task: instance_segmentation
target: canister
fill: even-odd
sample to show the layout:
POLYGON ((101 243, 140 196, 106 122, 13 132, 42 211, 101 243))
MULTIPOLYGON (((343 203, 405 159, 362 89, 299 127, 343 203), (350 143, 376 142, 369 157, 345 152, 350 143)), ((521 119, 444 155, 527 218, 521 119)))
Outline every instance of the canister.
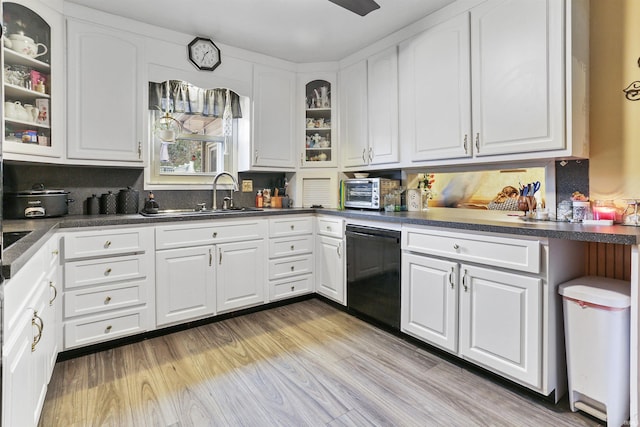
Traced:
POLYGON ((128 186, 127 189, 123 189, 119 191, 117 199, 117 212, 123 214, 134 214, 138 213, 139 197, 138 191, 134 190, 131 186, 128 186))
POLYGON ((95 215, 100 213, 100 209, 99 198, 95 195, 97 194, 92 194, 92 196, 88 198, 87 199, 87 214, 90 215, 95 215))
POLYGON ((116 195, 112 191, 108 191, 108 193, 104 193, 100 198, 100 214, 116 214, 117 210, 117 199, 116 195))

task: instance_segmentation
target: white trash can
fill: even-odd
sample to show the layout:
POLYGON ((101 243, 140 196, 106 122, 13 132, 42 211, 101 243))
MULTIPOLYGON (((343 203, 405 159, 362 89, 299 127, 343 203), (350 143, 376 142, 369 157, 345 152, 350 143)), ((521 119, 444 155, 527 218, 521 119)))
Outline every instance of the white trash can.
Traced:
POLYGON ((620 426, 629 419, 630 411, 630 283, 625 281, 592 276, 586 276, 561 284, 558 291, 563 298, 563 303, 569 398, 571 411, 580 410, 607 422, 609 426, 620 426))

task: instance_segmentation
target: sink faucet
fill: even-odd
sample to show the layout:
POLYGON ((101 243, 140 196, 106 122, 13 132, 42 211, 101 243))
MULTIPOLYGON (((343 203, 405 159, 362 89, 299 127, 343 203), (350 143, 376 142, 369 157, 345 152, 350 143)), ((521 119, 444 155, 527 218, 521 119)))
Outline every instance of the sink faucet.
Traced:
POLYGON ((231 192, 231 196, 233 193, 233 191, 237 191, 239 190, 237 181, 234 176, 229 173, 225 171, 218 173, 215 177, 213 181, 213 203, 212 210, 217 210, 217 195, 216 197, 217 189, 217 182, 220 177, 224 175, 225 175, 231 178, 233 182, 233 188, 231 192))

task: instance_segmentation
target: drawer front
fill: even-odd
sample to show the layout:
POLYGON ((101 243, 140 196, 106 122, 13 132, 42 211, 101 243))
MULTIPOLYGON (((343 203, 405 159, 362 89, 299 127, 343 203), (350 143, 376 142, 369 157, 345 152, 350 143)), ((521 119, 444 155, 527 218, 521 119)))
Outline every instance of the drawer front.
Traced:
POLYGON ((313 224, 312 217, 309 216, 305 217, 295 217, 275 218, 269 219, 269 237, 282 237, 306 234, 312 234, 313 230, 313 224))
POLYGON ((269 243, 269 257, 274 258, 312 253, 314 240, 312 235, 307 236, 291 237, 287 238, 271 239, 269 243))
POLYGON ((64 242, 64 255, 67 260, 72 259, 92 257, 101 257, 120 254, 134 253, 143 252, 152 248, 153 238, 153 228, 137 229, 118 229, 100 230, 85 232, 69 233, 65 235, 64 242))
POLYGON ((300 257, 292 257, 273 260, 269 261, 269 279, 274 280, 304 274, 312 273, 313 269, 312 256, 302 256, 300 257))
POLYGON ((271 281, 269 284, 269 300, 272 301, 294 297, 300 295, 311 293, 314 289, 313 284, 313 276, 309 274, 279 281, 271 281))
POLYGON ((147 260, 145 256, 141 255, 131 255, 129 256, 117 257, 105 259, 101 259, 77 261, 66 263, 65 268, 65 289, 69 289, 91 285, 143 278, 147 275, 147 260))
POLYGON ((317 220, 317 232, 318 234, 331 237, 342 238, 344 237, 344 220, 340 218, 318 217, 317 220))
POLYGON ((147 307, 140 307, 140 308, 124 310, 117 312, 83 318, 65 322, 64 327, 64 348, 67 349, 80 346, 84 346, 96 343, 131 335, 143 332, 149 328, 148 315, 147 307))
POLYGON ((262 239, 266 238, 268 225, 266 219, 257 219, 255 220, 223 221, 205 222, 199 223, 198 221, 188 224, 180 224, 156 227, 156 250, 214 244, 235 241, 262 239))
POLYGON ((144 304, 147 300, 147 292, 149 286, 146 280, 141 280, 117 285, 94 287, 69 291, 64 293, 64 314, 66 318, 84 315, 94 314, 106 311, 144 304))
POLYGON ((407 227, 403 227, 402 236, 402 250, 450 258, 532 273, 539 273, 541 269, 541 245, 539 240, 524 240, 483 235, 464 234, 407 227))

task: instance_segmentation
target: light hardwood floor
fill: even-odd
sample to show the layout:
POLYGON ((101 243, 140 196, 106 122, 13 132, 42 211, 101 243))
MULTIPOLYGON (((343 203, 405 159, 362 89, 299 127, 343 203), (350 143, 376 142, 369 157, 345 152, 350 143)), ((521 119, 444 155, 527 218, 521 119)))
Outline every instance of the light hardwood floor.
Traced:
POLYGON ((554 406, 503 386, 367 324, 315 298, 289 305, 226 320, 61 362, 56 366, 40 421, 42 427, 66 426, 423 426, 598 426, 592 418, 569 412, 565 405, 554 406))

